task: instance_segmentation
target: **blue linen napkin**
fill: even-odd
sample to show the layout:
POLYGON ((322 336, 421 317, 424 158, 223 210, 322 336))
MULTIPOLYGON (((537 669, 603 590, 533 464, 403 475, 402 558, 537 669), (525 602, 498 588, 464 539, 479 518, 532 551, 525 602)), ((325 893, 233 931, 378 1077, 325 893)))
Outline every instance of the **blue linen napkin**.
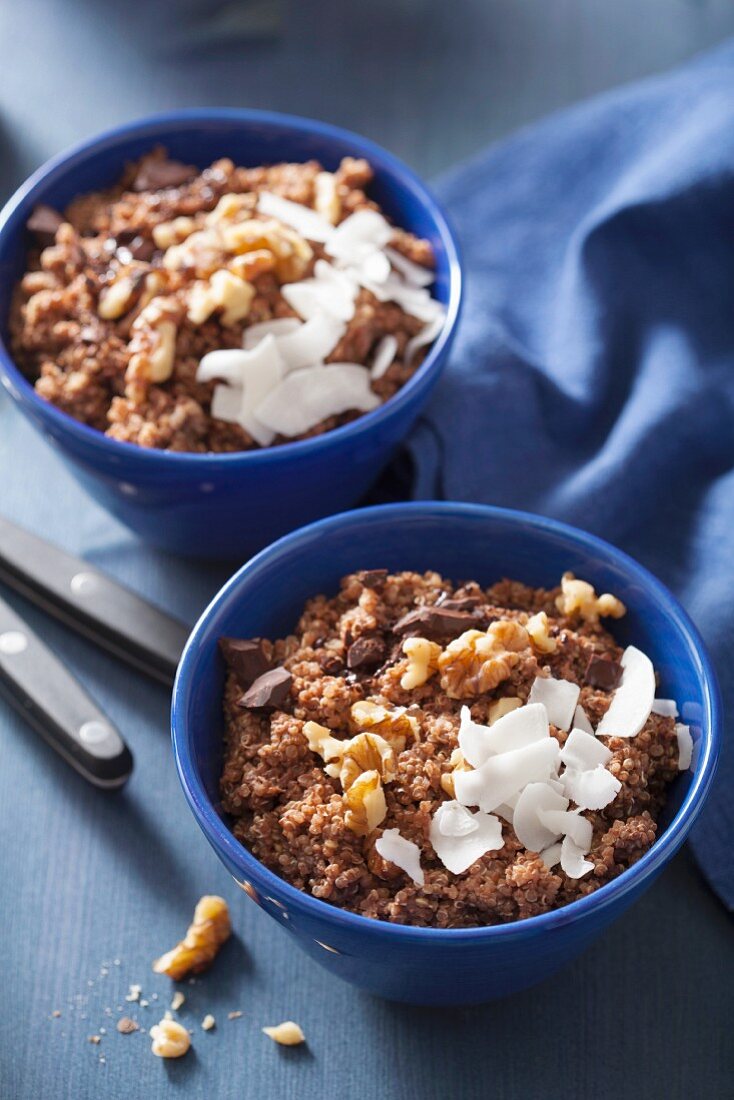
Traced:
MULTIPOLYGON (((465 310, 451 363, 409 445, 416 470, 415 497, 477 501, 522 508, 563 519, 602 535, 643 562, 677 594, 700 627, 716 661, 727 709, 734 700, 734 149, 734 41, 682 69, 609 94, 525 130, 440 179, 437 189, 457 227, 468 273, 465 310)), ((709 882, 729 908, 734 908, 734 753, 725 749, 716 788, 693 835, 694 851, 709 882)))

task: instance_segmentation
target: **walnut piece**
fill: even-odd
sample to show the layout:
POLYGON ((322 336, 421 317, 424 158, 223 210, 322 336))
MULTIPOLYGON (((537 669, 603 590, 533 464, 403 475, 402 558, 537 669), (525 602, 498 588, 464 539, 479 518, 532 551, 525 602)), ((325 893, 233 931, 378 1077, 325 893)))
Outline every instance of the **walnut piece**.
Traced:
POLYGON ((230 937, 231 927, 228 907, 225 900, 217 896, 203 896, 196 907, 192 924, 188 928, 185 938, 171 950, 155 961, 153 965, 153 971, 167 975, 174 980, 178 980, 190 973, 197 973, 208 968, 222 945, 230 937))
POLYGON ((194 219, 189 217, 177 217, 170 222, 160 223, 153 228, 152 233, 155 244, 160 249, 165 250, 186 240, 196 230, 196 223, 194 219))
POLYGON ((313 252, 307 241, 292 229, 273 219, 263 220, 250 218, 233 224, 223 224, 220 230, 220 238, 226 252, 237 255, 258 250, 268 250, 274 256, 274 269, 280 282, 298 281, 304 277, 313 258, 313 252))
POLYGON ((519 661, 519 653, 529 646, 529 638, 526 629, 519 623, 513 620, 500 620, 491 624, 486 633, 474 629, 467 631, 449 644, 438 659, 441 676, 441 686, 451 698, 462 698, 472 695, 479 695, 491 691, 510 675, 512 669, 519 661))
POLYGON ((212 1014, 206 1014, 202 1020, 201 1024, 202 1030, 209 1031, 215 1028, 216 1024, 216 1020, 212 1014))
POLYGON ((351 719, 358 730, 378 733, 390 743, 396 752, 401 752, 405 747, 407 737, 417 741, 419 734, 419 726, 416 718, 407 714, 405 707, 390 708, 368 701, 358 701, 353 704, 350 711, 351 719))
POLYGON ((333 173, 323 171, 317 174, 314 180, 314 207, 317 212, 334 226, 338 223, 341 215, 341 201, 338 190, 337 181, 333 173))
POLYGON ((305 1036, 299 1025, 292 1021, 286 1021, 276 1026, 263 1027, 262 1030, 265 1034, 279 1044, 289 1046, 301 1044, 305 1041, 305 1036))
POLYGON ((249 313, 255 294, 255 288, 238 275, 230 271, 222 269, 213 273, 209 280, 195 282, 188 293, 187 317, 195 325, 203 324, 216 310, 221 310, 222 325, 231 326, 244 319, 249 313))
POLYGON ((541 611, 531 617, 526 624, 526 628, 531 641, 534 647, 542 653, 553 653, 557 648, 557 640, 549 635, 549 621, 546 612, 541 611))
POLYGON ((405 690, 410 690, 424 685, 431 676, 438 671, 438 659, 441 653, 441 647, 436 643, 420 637, 412 637, 405 640, 402 647, 408 659, 406 669, 400 681, 400 686, 405 690))
POLYGON ((503 697, 491 704, 488 711, 488 725, 490 726, 500 718, 523 706, 523 701, 518 697, 503 697))
POLYGON ((312 721, 307 721, 303 726, 302 731, 307 740, 309 749, 320 756, 326 761, 338 759, 343 752, 344 742, 333 737, 330 729, 312 721))
POLYGON ((175 1020, 165 1018, 149 1029, 152 1040, 151 1050, 154 1055, 164 1058, 177 1058, 183 1056, 189 1049, 191 1045, 190 1035, 185 1027, 175 1020))
POLYGON ((339 742, 341 751, 337 760, 326 767, 327 773, 333 777, 338 777, 344 791, 348 790, 359 776, 365 772, 376 771, 382 782, 389 782, 396 777, 396 763, 394 749, 381 735, 374 733, 361 733, 347 741, 339 742))
POLYGON ((471 770, 470 765, 466 762, 460 749, 458 747, 453 750, 449 762, 451 771, 443 773, 440 780, 442 789, 448 794, 451 799, 455 799, 455 789, 454 785, 453 772, 458 770, 465 771, 471 770))
POLYGON ((364 772, 355 779, 343 796, 346 808, 345 825, 358 835, 368 835, 385 819, 387 809, 379 774, 376 770, 364 772))
POLYGON ((605 593, 597 597, 594 587, 588 582, 575 578, 573 573, 568 572, 563 575, 561 582, 561 593, 556 600, 556 606, 562 614, 570 617, 577 615, 585 622, 598 623, 601 617, 620 618, 626 614, 626 607, 621 601, 609 593, 605 593))
POLYGON ((139 283, 140 277, 127 273, 121 275, 101 290, 98 303, 98 315, 104 320, 116 320, 123 316, 132 306, 139 283))
POLYGON ((159 383, 167 381, 172 375, 174 366, 178 311, 177 307, 163 298, 154 298, 140 312, 133 322, 131 328, 132 335, 128 347, 131 355, 126 372, 126 382, 141 381, 151 383, 159 383))

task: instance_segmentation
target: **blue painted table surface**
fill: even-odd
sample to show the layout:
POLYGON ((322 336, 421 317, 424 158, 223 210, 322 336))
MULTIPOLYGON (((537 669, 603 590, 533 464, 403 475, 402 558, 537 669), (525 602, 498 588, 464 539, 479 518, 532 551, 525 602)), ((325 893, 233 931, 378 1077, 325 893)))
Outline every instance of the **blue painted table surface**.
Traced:
MULTIPOLYGON (((731 920, 709 892, 685 850, 641 902, 586 955, 550 982, 515 998, 476 1010, 424 1010, 378 1002, 328 977, 237 889, 210 851, 184 804, 170 756, 167 693, 12 597, 31 623, 63 656, 126 735, 136 756, 136 771, 125 792, 108 796, 88 788, 5 706, 0 707, 0 850, 3 1004, 0 1016, 0 1097, 4 1100, 116 1100, 201 1097, 318 1100, 323 1097, 522 1100, 538 1097, 716 1098, 731 1095, 731 920), (200 894, 218 891, 231 903, 236 933, 209 974, 181 987, 187 998, 180 1017, 194 1029, 194 1050, 178 1063, 152 1058, 147 1034, 118 1035, 114 1022, 124 1013, 150 1028, 171 1000, 171 982, 151 972, 151 961, 181 936, 200 894), (259 1029, 287 1018, 298 1020, 309 1038, 306 1049, 277 1049, 259 1029), (141 984, 147 1007, 124 1001, 132 983, 141 984), (198 1025, 210 1011, 218 1026, 207 1034, 198 1025)), ((303 4, 281 14, 265 3, 208 4, 196 0, 132 2, 119 9, 85 0, 30 0, 0 9, 1 184, 6 191, 46 156, 86 133, 156 108, 211 103, 272 107, 314 114, 367 132, 429 174, 517 124, 580 96, 670 63, 734 31, 734 10, 725 2, 671 4, 656 0, 643 21, 633 0, 611 5, 580 0, 556 6, 463 0, 453 5, 404 0, 355 6, 322 3, 317 20, 303 4)), ((4 514, 61 543, 191 622, 231 569, 190 564, 145 549, 86 498, 3 396, 0 400, 0 508, 4 514)))

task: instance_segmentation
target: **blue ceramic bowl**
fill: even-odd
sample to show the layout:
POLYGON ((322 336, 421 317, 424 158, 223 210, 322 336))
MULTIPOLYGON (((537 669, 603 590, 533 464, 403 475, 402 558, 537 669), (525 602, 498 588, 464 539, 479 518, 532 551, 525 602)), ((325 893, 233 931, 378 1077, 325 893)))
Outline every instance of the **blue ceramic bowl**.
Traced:
POLYGON ((423 1004, 473 1004, 509 994, 543 980, 582 951, 649 886, 683 842, 702 807, 714 775, 721 731, 721 709, 715 675, 699 634, 676 600, 649 572, 611 545, 567 525, 523 513, 483 506, 443 503, 419 503, 376 507, 333 517, 295 532, 266 549, 236 573, 204 612, 185 649, 174 691, 172 715, 173 743, 178 770, 189 805, 212 847, 243 890, 325 968, 361 988, 391 999, 423 1004), (504 926, 459 930, 420 929, 387 924, 343 911, 293 888, 259 863, 231 834, 217 794, 222 752, 221 701, 225 671, 216 644, 221 635, 278 637, 290 633, 308 596, 337 592, 340 577, 359 568, 434 569, 453 579, 472 578, 486 585, 504 576, 552 587, 567 569, 620 597, 630 610, 614 630, 622 643, 633 642, 650 655, 660 675, 660 695, 677 699, 695 742, 693 771, 678 776, 655 845, 634 866, 596 892, 561 909, 504 926))
POLYGON ((230 109, 175 111, 113 129, 47 162, 16 192, 0 216, 0 377, 19 408, 58 450, 88 493, 142 538, 162 548, 193 556, 240 558, 299 525, 351 506, 365 493, 410 427, 437 380, 454 338, 461 296, 461 271, 455 240, 442 211, 423 183, 393 155, 358 135, 319 122, 278 114, 230 109), (412 379, 387 404, 349 424, 317 438, 251 453, 193 455, 151 450, 113 440, 83 425, 40 398, 14 364, 7 348, 7 318, 13 286, 24 270, 27 242, 25 224, 34 206, 41 202, 63 209, 76 195, 109 185, 119 177, 124 165, 159 144, 166 146, 172 157, 204 167, 224 155, 243 165, 315 158, 332 170, 346 154, 367 157, 377 173, 371 192, 395 223, 431 241, 436 254, 437 274, 434 293, 448 308, 445 329, 412 379))

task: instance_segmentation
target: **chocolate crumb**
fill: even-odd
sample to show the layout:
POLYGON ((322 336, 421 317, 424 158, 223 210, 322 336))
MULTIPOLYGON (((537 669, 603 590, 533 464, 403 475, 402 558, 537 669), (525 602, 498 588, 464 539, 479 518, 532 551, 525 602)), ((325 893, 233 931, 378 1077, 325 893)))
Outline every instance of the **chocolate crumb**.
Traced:
POLYGON ((118 1031, 123 1034, 129 1034, 139 1030, 139 1026, 136 1021, 126 1016, 124 1016, 117 1021, 116 1027, 118 1031))
POLYGON ((471 614, 432 606, 423 606, 405 614, 393 627, 394 633, 405 636, 416 635, 435 639, 456 637, 471 627, 477 626, 477 622, 471 614))
POLYGON ((247 690, 258 678, 271 669, 271 664, 266 655, 262 640, 257 638, 253 639, 240 639, 225 637, 218 640, 223 655, 243 690, 247 690))
POLYGON ((137 192, 178 187, 192 180, 199 172, 196 168, 174 160, 164 160, 148 158, 141 163, 132 183, 132 191, 137 192))
POLYGON ((384 641, 376 636, 362 636, 354 641, 349 648, 347 654, 347 665, 350 670, 356 670, 376 667, 384 660, 386 649, 384 641))
POLYGON ((357 579, 362 583, 364 587, 373 588, 387 577, 388 573, 388 569, 374 569, 358 572, 357 579))
POLYGON ((622 675, 622 668, 620 663, 607 658, 596 655, 591 655, 585 673, 585 680, 587 684, 600 690, 609 691, 616 689, 620 682, 622 675))
POLYGON ((63 217, 53 208, 43 203, 35 207, 27 222, 27 228, 36 238, 41 247, 46 247, 54 243, 57 229, 63 224, 63 217))
POLYGON ((238 701, 238 705, 248 709, 271 708, 279 707, 287 698, 293 679, 292 674, 282 667, 278 667, 266 672, 257 678, 246 692, 238 701))
POLYGON ((480 598, 477 596, 470 596, 458 598, 451 598, 446 595, 439 598, 435 606, 445 610, 449 610, 459 612, 469 612, 475 609, 480 603, 480 598))

